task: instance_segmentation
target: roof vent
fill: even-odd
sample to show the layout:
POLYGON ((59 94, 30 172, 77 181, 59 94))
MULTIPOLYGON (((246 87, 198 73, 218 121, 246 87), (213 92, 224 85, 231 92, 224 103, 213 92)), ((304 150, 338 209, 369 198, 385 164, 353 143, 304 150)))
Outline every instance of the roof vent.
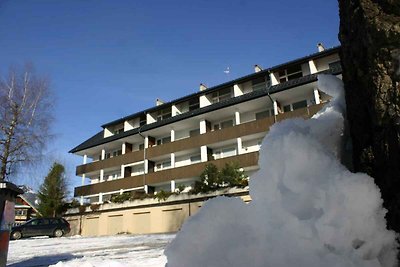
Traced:
POLYGON ((254 69, 255 73, 259 72, 263 70, 262 67, 256 64, 255 66, 254 64, 254 69))
POLYGON ((201 83, 200 84, 200 91, 203 91, 207 89, 207 86, 205 84, 201 83))
POLYGON ((156 106, 159 106, 165 103, 164 101, 158 98, 156 100, 156 106))
POLYGON ((322 52, 326 49, 325 48, 322 43, 319 43, 317 44, 318 52, 322 52))

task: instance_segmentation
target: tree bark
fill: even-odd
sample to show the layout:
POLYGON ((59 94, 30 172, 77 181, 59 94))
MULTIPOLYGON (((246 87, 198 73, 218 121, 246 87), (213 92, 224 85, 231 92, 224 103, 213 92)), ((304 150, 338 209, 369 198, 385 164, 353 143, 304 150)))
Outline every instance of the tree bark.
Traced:
POLYGON ((386 215, 388 228, 400 233, 400 70, 399 66, 400 56, 400 0, 339 0, 340 20, 340 29, 339 38, 342 44, 341 57, 346 97, 347 113, 353 147, 353 162, 355 171, 365 172, 372 176, 380 189, 384 203, 384 207, 389 211, 386 215))

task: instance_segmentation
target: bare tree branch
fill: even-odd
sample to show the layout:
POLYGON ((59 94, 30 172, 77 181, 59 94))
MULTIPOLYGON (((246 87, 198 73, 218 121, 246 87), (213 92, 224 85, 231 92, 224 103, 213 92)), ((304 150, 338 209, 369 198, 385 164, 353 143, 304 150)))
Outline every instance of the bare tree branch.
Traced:
POLYGON ((51 109, 53 102, 49 93, 48 83, 42 78, 38 76, 28 67, 21 71, 15 70, 10 71, 7 77, 0 77, 0 180, 12 180, 11 178, 22 164, 27 164, 32 162, 40 156, 50 135, 49 130, 49 125, 52 120, 51 109))

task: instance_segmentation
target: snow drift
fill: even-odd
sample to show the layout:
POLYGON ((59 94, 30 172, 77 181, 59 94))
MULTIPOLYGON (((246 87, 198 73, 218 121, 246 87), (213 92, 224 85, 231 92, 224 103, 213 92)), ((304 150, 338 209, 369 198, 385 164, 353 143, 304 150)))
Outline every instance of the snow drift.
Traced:
POLYGON ((263 141, 259 161, 260 169, 250 180, 250 193, 253 200, 250 204, 246 204, 239 199, 220 197, 206 202, 201 211, 187 221, 165 252, 168 260, 167 267, 242 266, 270 266, 274 267, 301 266, 335 266, 339 267, 350 266, 380 266, 391 267, 396 264, 397 243, 395 233, 386 229, 385 215, 379 190, 374 183, 373 179, 365 174, 355 174, 348 171, 337 159, 341 152, 341 138, 344 127, 344 117, 345 107, 342 81, 333 76, 319 75, 318 88, 332 96, 333 100, 310 120, 294 119, 275 124, 263 141))

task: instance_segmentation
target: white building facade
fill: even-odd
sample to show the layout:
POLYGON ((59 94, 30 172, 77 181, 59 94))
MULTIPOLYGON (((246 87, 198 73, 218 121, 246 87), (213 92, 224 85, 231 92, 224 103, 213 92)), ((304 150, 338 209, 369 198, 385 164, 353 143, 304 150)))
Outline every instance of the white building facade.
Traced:
POLYGON ((166 103, 157 100, 156 106, 103 125, 101 131, 69 152, 83 157, 83 164, 76 167, 76 174, 82 177, 82 186, 75 187, 75 196, 93 203, 101 203, 110 199, 112 195, 135 191, 157 192, 161 190, 172 191, 181 186, 191 187, 209 162, 221 167, 228 162, 237 162, 249 176, 258 168, 258 152, 262 140, 271 125, 287 118, 298 117, 309 118, 321 108, 324 102, 329 101, 330 97, 319 91, 317 85, 317 74, 326 73, 341 76, 339 53, 339 46, 263 70, 257 65, 254 73, 211 88, 200 85, 200 91, 166 103), (88 179, 90 184, 84 184, 88 179))

